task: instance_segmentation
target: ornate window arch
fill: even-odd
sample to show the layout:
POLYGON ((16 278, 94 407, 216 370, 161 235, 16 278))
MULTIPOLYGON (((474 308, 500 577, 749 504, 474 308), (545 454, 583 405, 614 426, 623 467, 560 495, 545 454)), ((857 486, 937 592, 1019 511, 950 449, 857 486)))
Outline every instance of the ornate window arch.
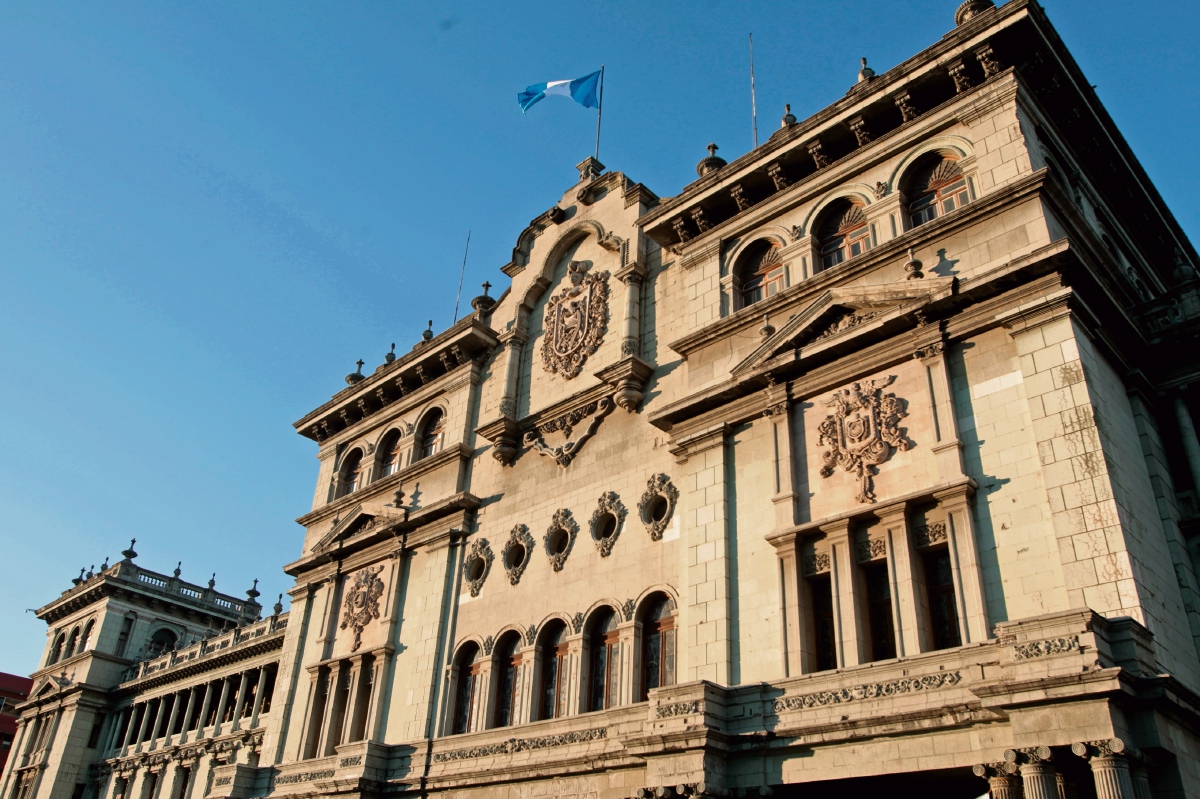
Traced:
POLYGON ((732 271, 735 309, 745 308, 782 291, 787 285, 785 266, 780 255, 782 248, 780 244, 771 239, 760 239, 749 244, 737 257, 732 271))
POLYGON ((153 633, 149 639, 147 646, 146 653, 147 658, 154 658, 174 649, 178 640, 178 636, 175 631, 167 627, 161 627, 153 633))
POLYGON ((95 619, 89 619, 84 626, 79 649, 80 652, 88 651, 90 647, 95 625, 95 619))
POLYGON ((51 665, 61 659, 63 650, 66 640, 66 632, 59 632, 56 636, 50 650, 46 663, 47 665, 51 665))
POLYGON ((338 498, 346 496, 361 488, 364 477, 363 450, 355 446, 343 459, 338 474, 336 497, 338 498))
POLYGON ((675 684, 676 674, 677 633, 676 628, 676 603, 667 593, 659 591, 651 594, 643 600, 637 615, 641 628, 641 666, 638 683, 639 701, 647 700, 649 690, 675 684))
POLYGON ((417 426, 417 431, 414 455, 414 461, 427 458, 441 451, 444 445, 446 418, 445 412, 440 406, 435 406, 426 412, 417 426))
POLYGON ((538 721, 564 717, 569 713, 568 701, 569 651, 566 639, 570 629, 562 619, 553 618, 544 624, 538 638, 537 658, 540 666, 534 712, 538 721))
POLYGON ((618 626, 621 617, 616 609, 608 605, 602 605, 594 611, 585 626, 587 646, 588 677, 587 694, 587 711, 604 710, 615 706, 619 703, 620 648, 618 626))
POLYGON ((403 455, 402 448, 404 435, 402 430, 394 427, 383 436, 377 449, 378 473, 380 477, 386 477, 399 471, 403 466, 403 455))
POLYGON ((66 659, 76 654, 77 649, 81 632, 80 626, 76 625, 68 638, 63 650, 62 659, 66 659))
POLYGON ((479 645, 473 641, 469 641, 460 647, 453 660, 451 687, 453 700, 448 733, 452 735, 471 732, 477 720, 479 699, 482 691, 482 681, 480 677, 481 655, 482 651, 479 645))
POLYGON ((915 161, 902 180, 902 193, 907 205, 906 216, 908 229, 917 227, 960 208, 974 200, 973 184, 964 173, 958 157, 938 151, 926 154, 915 161))
POLYGON ((522 674, 520 649, 521 643, 521 634, 514 630, 510 630, 500 636, 493 653, 493 667, 496 673, 496 696, 494 704, 492 728, 512 726, 519 721, 519 709, 521 705, 521 692, 522 674))
POLYGON ((874 244, 872 232, 866 216, 865 206, 862 202, 848 198, 841 198, 827 205, 815 226, 817 252, 815 260, 820 271, 836 266, 871 249, 874 244))

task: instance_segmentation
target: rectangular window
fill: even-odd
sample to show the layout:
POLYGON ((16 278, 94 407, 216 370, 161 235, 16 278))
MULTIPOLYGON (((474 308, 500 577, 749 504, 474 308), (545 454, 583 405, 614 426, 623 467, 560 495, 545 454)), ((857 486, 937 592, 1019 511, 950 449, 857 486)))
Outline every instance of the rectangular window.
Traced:
POLYGON ((836 649, 836 633, 834 623, 832 590, 829 576, 825 575, 809 579, 813 625, 812 643, 813 643, 817 672, 837 668, 836 649))
POLYGON ((101 732, 106 716, 104 713, 98 713, 95 717, 91 728, 86 747, 93 750, 98 744, 101 732))
POLYGON ((867 597, 869 631, 872 650, 872 660, 881 660, 894 658, 896 653, 890 584, 886 563, 875 563, 863 568, 863 574, 867 597))
POLYGON ((934 648, 939 650, 960 646, 961 642, 953 584, 953 574, 948 550, 944 547, 923 554, 924 573, 934 648))

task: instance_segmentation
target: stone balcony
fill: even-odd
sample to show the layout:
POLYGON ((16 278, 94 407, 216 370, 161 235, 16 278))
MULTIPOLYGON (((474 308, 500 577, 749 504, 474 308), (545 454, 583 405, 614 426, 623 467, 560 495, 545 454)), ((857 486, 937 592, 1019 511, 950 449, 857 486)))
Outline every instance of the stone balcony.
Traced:
POLYGON ((121 688, 143 690, 148 687, 146 683, 151 676, 162 677, 163 673, 194 664, 202 667, 208 667, 213 659, 223 655, 241 654, 240 650, 246 649, 256 642, 275 642, 275 638, 282 639, 288 623, 288 612, 277 615, 203 639, 132 666, 126 672, 121 682, 121 688))

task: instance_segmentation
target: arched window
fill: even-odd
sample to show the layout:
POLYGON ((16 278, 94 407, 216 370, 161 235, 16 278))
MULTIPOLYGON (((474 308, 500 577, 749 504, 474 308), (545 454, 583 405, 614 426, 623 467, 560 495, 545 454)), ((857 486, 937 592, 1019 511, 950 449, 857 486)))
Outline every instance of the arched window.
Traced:
POLYGON ((61 658, 66 638, 65 633, 60 633, 53 642, 47 661, 47 665, 53 664, 61 658))
POLYGON ((154 633, 151 637, 147 649, 147 657, 151 659, 171 650, 175 647, 177 640, 176 634, 171 630, 167 628, 161 628, 154 633))
POLYGON ((496 645, 494 667, 497 673, 497 689, 493 721, 493 727, 506 727, 515 723, 518 716, 517 711, 520 705, 520 673, 521 657, 517 650, 520 644, 520 636, 514 632, 509 632, 503 636, 496 645))
POLYGON ((747 307, 775 294, 784 289, 785 271, 779 254, 780 248, 767 241, 754 244, 739 259, 737 273, 739 278, 740 308, 747 307))
POLYGON ((94 630, 95 623, 94 619, 87 622, 84 628, 79 649, 80 652, 87 651, 90 647, 90 643, 94 630))
POLYGON ((843 200, 833 204, 826 212, 826 216, 819 230, 819 241, 821 269, 827 269, 865 252, 872 247, 872 237, 863 206, 848 200, 843 200))
POLYGON ((399 430, 392 430, 385 437, 380 447, 380 456, 381 476, 387 476, 395 473, 400 469, 401 449, 401 436, 399 430))
POLYGON ((444 413, 439 409, 435 408, 426 415, 421 425, 419 444, 420 458, 424 459, 442 450, 444 431, 444 413))
POLYGON ((676 634, 674 615, 674 604, 668 596, 660 594, 651 597, 646 605, 642 621, 643 646, 641 692, 640 700, 647 700, 649 690, 675 684, 675 668, 676 634))
POLYGON ((362 450, 354 449, 345 458, 341 469, 338 496, 345 496, 352 493, 361 487, 363 466, 362 459, 362 450))
POLYGON ((480 687, 478 656, 481 650, 475 643, 467 643, 459 652, 455 660, 454 673, 454 703, 451 721, 451 734, 461 734, 470 731, 473 725, 480 687))
POLYGON ((969 203, 971 199, 971 189, 956 159, 940 156, 928 160, 919 165, 906 190, 910 227, 916 227, 953 211, 969 203))
POLYGON ((568 714, 566 684, 568 673, 568 662, 567 627, 561 620, 549 621, 543 631, 538 655, 541 660, 538 719, 543 720, 562 717, 568 714))
POLYGON ((78 645, 80 633, 80 629, 77 625, 72 631, 64 648, 62 657, 65 659, 73 656, 76 652, 76 648, 78 645))
POLYGON ((619 621, 617 614, 610 608, 602 608, 592 617, 589 644, 589 696, 588 707, 589 711, 603 710, 615 706, 618 700, 619 682, 619 647, 617 626, 619 621))

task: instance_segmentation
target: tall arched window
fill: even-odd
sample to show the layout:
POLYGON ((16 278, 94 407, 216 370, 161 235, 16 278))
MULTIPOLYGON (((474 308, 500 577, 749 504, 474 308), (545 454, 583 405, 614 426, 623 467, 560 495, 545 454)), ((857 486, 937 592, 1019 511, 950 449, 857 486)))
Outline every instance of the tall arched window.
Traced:
POLYGON ((165 628, 161 628, 154 633, 151 637, 147 649, 147 657, 152 658, 171 650, 175 647, 177 640, 177 636, 172 630, 165 628))
POLYGON ((826 216, 819 230, 820 263, 822 269, 827 269, 865 252, 872 247, 871 233, 863 206, 848 200, 842 200, 832 205, 826 212, 826 216))
POLYGON ((740 309, 754 304, 781 291, 785 286, 785 270, 779 254, 780 248, 767 241, 754 244, 739 259, 737 270, 739 279, 740 309))
POLYGON ((649 690, 675 684, 675 672, 676 633, 673 613, 675 605, 668 596, 660 594, 651 597, 645 608, 645 612, 642 618, 643 656, 640 700, 647 700, 649 690))
POLYGON ((65 633, 60 633, 53 642, 47 661, 47 665, 53 664, 61 658, 66 639, 65 633))
POLYGON ((480 650, 475 643, 467 643, 459 652, 455 660, 454 673, 454 703, 451 721, 451 734, 461 734, 470 731, 473 725, 480 687, 479 681, 480 665, 477 661, 480 650))
POLYGON ((80 629, 77 625, 72 631, 64 648, 62 658, 68 658, 76 653, 80 635, 80 629))
POLYGON ((910 227, 916 227, 968 204, 971 199, 971 189, 957 161, 951 157, 939 156, 930 159, 919 165, 905 192, 909 199, 908 208, 910 227))
POLYGON ((352 493, 361 487, 363 464, 362 451, 356 448, 347 455, 343 462, 340 474, 338 497, 345 496, 352 493))
POLYGON ((79 649, 80 652, 87 651, 90 647, 90 643, 94 630, 95 623, 94 619, 88 621, 84 628, 79 649))
POLYGON ((401 447, 401 436, 399 430, 392 430, 385 437, 380 447, 380 456, 381 476, 387 476, 395 473, 400 469, 401 447))
POLYGON ((589 696, 588 707, 589 711, 603 710, 615 706, 618 700, 619 682, 619 647, 617 626, 619 622, 617 614, 610 608, 602 608, 592 617, 589 644, 589 696))
POLYGON ((540 681, 538 695, 538 719, 542 720, 562 717, 568 714, 566 683, 568 676, 568 662, 567 627, 561 620, 549 621, 543 631, 538 654, 541 660, 540 681))
POLYGON ((517 710, 520 705, 520 671, 521 657, 517 650, 520 644, 520 635, 511 631, 502 637, 496 645, 494 667, 497 673, 497 689, 493 721, 493 727, 506 727, 515 723, 518 716, 517 710))
POLYGON ((444 413, 439 409, 435 408, 428 412, 422 422, 420 430, 419 445, 420 458, 427 458, 442 450, 444 431, 444 413))

